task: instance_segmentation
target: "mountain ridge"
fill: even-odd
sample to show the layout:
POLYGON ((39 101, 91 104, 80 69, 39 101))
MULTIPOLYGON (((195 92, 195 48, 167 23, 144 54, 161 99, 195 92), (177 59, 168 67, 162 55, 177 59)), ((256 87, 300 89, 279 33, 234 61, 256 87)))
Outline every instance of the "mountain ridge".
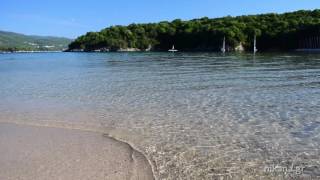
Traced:
POLYGON ((29 35, 8 31, 0 30, 0 51, 60 51, 65 50, 68 46, 68 44, 73 40, 68 38, 62 37, 49 36, 29 35))

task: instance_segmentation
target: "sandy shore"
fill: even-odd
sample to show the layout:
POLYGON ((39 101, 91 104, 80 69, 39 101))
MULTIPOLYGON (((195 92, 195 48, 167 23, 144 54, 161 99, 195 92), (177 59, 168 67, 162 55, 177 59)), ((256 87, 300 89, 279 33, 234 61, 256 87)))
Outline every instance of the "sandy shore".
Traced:
POLYGON ((152 171, 150 165, 145 157, 125 143, 104 136, 98 133, 84 131, 59 128, 42 127, 38 127, 23 125, 19 125, 4 123, 0 123, 0 179, 24 179, 28 180, 45 179, 60 179, 64 180, 79 179, 88 179, 92 180, 99 179, 143 179, 153 179, 152 171))

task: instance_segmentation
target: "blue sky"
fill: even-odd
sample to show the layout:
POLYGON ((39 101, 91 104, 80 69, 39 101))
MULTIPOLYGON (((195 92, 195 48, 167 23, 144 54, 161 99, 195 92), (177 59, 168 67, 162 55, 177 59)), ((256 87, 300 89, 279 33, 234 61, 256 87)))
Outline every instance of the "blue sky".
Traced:
POLYGON ((52 1, 36 0, 1 0, 0 5, 0 30, 5 30, 36 35, 42 35, 61 36, 74 38, 89 31, 98 31, 105 27, 112 25, 126 25, 132 23, 156 22, 164 20, 172 20, 178 18, 185 20, 207 16, 211 18, 229 15, 235 16, 237 15, 254 14, 270 12, 278 12, 278 13, 303 9, 313 9, 320 8, 320 0, 226 0, 162 0, 158 1, 152 0, 94 0, 87 1, 73 0, 56 0, 52 1))

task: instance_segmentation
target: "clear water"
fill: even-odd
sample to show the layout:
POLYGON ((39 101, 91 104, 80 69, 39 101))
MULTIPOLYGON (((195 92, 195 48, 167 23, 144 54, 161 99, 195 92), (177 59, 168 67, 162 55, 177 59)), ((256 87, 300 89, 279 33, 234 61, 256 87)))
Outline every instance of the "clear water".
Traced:
POLYGON ((156 167, 155 172, 160 179, 209 179, 223 177, 227 179, 254 178, 260 177, 285 179, 289 177, 320 177, 320 54, 289 53, 285 54, 235 54, 195 53, 41 53, 37 54, 0 54, 0 122, 29 123, 98 130, 131 143, 146 154, 156 167), (276 172, 268 167, 278 167, 276 172))

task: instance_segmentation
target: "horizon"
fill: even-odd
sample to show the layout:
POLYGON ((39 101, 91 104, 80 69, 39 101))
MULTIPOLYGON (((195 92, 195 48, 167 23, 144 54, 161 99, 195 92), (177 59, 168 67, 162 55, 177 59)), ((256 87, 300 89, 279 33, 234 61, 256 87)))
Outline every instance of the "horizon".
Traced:
POLYGON ((236 0, 227 0, 223 2, 205 0, 197 1, 190 1, 186 2, 179 0, 172 2, 166 1, 163 3, 155 5, 145 0, 141 0, 133 2, 126 0, 115 2, 106 2, 95 0, 88 4, 81 2, 72 1, 64 2, 60 0, 53 2, 46 2, 46 5, 37 0, 33 0, 27 4, 22 4, 15 0, 2 2, 0 9, 0 15, 2 18, 0 22, 0 30, 24 34, 26 35, 47 36, 64 37, 74 39, 90 31, 99 31, 104 28, 117 25, 128 25, 134 23, 138 24, 143 23, 154 23, 162 21, 171 21, 175 19, 190 20, 204 17, 213 18, 218 18, 228 16, 252 15, 270 13, 282 13, 291 12, 299 10, 312 10, 320 8, 320 2, 315 0, 311 0, 307 2, 303 2, 296 0, 286 0, 279 2, 272 0, 268 2, 242 2, 239 5, 236 0), (152 16, 145 16, 152 13, 152 16), (273 6, 277 4, 276 8, 273 6))

